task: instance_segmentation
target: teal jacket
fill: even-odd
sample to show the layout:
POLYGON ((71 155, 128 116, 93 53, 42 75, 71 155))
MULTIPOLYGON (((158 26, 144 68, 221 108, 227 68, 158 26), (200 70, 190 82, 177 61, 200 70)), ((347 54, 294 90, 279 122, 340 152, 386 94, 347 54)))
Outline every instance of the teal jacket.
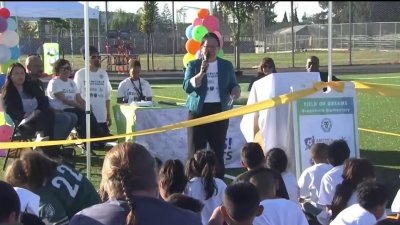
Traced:
MULTIPOLYGON (((201 59, 197 59, 189 62, 186 70, 184 79, 183 84, 183 88, 188 95, 186 102, 186 106, 190 111, 198 114, 201 113, 206 95, 207 87, 207 77, 205 76, 202 80, 201 85, 197 88, 193 87, 191 83, 190 84, 190 79, 199 73, 202 61, 201 59)), ((230 93, 234 87, 239 86, 237 82, 232 63, 224 59, 217 58, 218 68, 218 80, 219 90, 221 102, 222 112, 230 109, 233 107, 228 105, 230 98, 230 93)))

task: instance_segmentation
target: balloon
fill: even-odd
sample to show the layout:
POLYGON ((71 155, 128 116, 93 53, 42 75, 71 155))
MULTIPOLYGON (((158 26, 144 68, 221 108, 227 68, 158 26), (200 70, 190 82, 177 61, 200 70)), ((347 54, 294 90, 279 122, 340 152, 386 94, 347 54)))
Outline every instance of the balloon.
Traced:
POLYGON ((187 39, 191 39, 192 37, 192 35, 193 25, 190 25, 186 28, 185 32, 187 39))
POLYGON ((203 57, 200 49, 196 52, 195 57, 197 59, 201 59, 203 57))
POLYGON ((20 57, 20 49, 16 46, 12 48, 10 48, 11 54, 11 59, 16 60, 20 57))
POLYGON ((4 74, 0 74, 0 91, 3 86, 5 82, 6 76, 4 74))
POLYGON ((7 29, 14 31, 16 30, 17 26, 17 25, 14 19, 10 18, 8 18, 7 21, 7 29))
POLYGON ((6 8, 0 8, 0 16, 4 18, 5 19, 7 19, 10 15, 10 13, 8 9, 6 8))
POLYGON ((223 49, 220 48, 217 54, 217 57, 222 58, 223 58, 224 54, 223 49))
POLYGON ((0 64, 3 64, 7 62, 11 57, 11 53, 10 49, 6 46, 2 44, 0 44, 0 64))
POLYGON ((0 44, 3 44, 10 48, 14 47, 15 46, 19 43, 19 38, 18 34, 15 31, 7 30, 1 34, 0 35, 0 44))
POLYGON ((3 31, 7 30, 8 24, 7 25, 7 20, 1 17, 0 18, 0 32, 5 32, 3 31))
POLYGON ((11 127, 7 125, 3 125, 1 126, 0 127, 0 142, 9 142, 11 139, 12 133, 13 135, 13 131, 12 127, 11 127))
POLYGON ((205 18, 209 15, 209 13, 207 9, 200 9, 198 12, 198 18, 204 19, 205 18))
POLYGON ((188 53, 186 53, 183 58, 183 64, 186 69, 188 63, 193 60, 195 60, 195 55, 188 53))
POLYGON ((200 42, 202 41, 202 39, 208 32, 207 28, 202 25, 199 25, 195 27, 194 28, 192 32, 192 37, 195 41, 200 42))
POLYGON ((1 67, 2 71, 3 74, 7 74, 8 67, 13 63, 15 62, 15 61, 11 59, 10 58, 7 62, 3 63, 1 67))
POLYGON ((190 39, 186 42, 185 48, 186 47, 187 52, 192 53, 190 54, 195 54, 198 49, 199 51, 201 43, 194 41, 196 40, 190 39))
POLYGON ((197 18, 193 21, 193 24, 192 22, 193 27, 200 25, 202 25, 202 20, 203 19, 197 18))
POLYGON ((215 16, 210 16, 206 17, 203 21, 203 26, 205 26, 208 30, 208 32, 213 32, 218 30, 219 28, 219 21, 217 17, 215 16))
POLYGON ((216 34, 217 38, 218 37, 220 44, 220 49, 222 49, 223 45, 223 39, 221 33, 219 31, 215 31, 212 33, 216 34))

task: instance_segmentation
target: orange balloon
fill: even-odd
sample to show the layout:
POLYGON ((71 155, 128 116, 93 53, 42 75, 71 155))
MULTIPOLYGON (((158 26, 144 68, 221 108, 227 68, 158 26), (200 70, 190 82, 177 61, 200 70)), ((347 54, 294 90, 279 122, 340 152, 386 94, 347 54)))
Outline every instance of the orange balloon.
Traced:
POLYGON ((198 12, 198 18, 204 19, 205 18, 209 15, 208 9, 200 9, 198 12))
POLYGON ((196 53, 200 48, 201 43, 198 42, 192 39, 189 39, 186 43, 186 45, 185 46, 188 53, 195 55, 196 53))

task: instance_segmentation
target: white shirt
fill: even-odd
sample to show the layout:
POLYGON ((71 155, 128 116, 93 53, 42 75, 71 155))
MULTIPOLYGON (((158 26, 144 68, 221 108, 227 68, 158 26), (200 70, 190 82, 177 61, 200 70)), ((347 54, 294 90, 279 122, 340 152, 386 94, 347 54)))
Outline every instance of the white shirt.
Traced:
POLYGON ((22 212, 26 212, 39 216, 39 210, 40 196, 26 189, 18 187, 14 187, 14 189, 18 195, 18 196, 20 200, 20 211, 22 212))
POLYGON ((396 213, 400 213, 400 189, 399 189, 395 197, 391 206, 391 211, 396 213))
POLYGON ((326 206, 327 205, 331 205, 336 190, 336 186, 341 183, 343 179, 342 176, 343 169, 343 165, 338 166, 334 167, 325 174, 322 178, 320 188, 318 204, 326 206))
POLYGON ((215 209, 216 208, 222 205, 224 192, 227 186, 222 180, 218 178, 214 178, 217 190, 212 197, 206 200, 205 201, 206 197, 204 190, 202 180, 202 178, 196 177, 190 180, 187 185, 184 192, 185 195, 192 197, 201 201, 204 205, 201 215, 203 225, 207 225, 210 218, 212 214, 215 209))
POLYGON ((220 102, 219 86, 218 79, 218 63, 219 62, 215 61, 210 63, 209 62, 206 74, 207 82, 207 90, 204 102, 209 103, 220 102))
POLYGON ((298 180, 298 185, 300 189, 300 197, 305 198, 305 199, 310 198, 311 202, 316 204, 318 201, 321 182, 323 175, 333 168, 332 165, 324 163, 319 163, 305 169, 302 173, 298 180))
POLYGON ((138 92, 142 91, 143 96, 148 97, 152 97, 153 95, 151 87, 148 81, 145 80, 141 78, 139 78, 140 80, 133 81, 130 77, 129 77, 120 82, 120 83, 118 87, 118 91, 117 98, 121 98, 122 97, 129 100, 128 101, 129 105, 131 102, 135 101, 135 98, 139 98, 139 94, 138 92), (134 84, 131 83, 133 82, 134 84))
POLYGON ((253 225, 308 225, 308 222, 304 214, 299 206, 291 201, 286 199, 279 198, 277 199, 268 199, 261 201, 260 205, 264 207, 263 213, 259 216, 254 218, 253 225))
POLYGON ((49 103, 52 108, 59 110, 63 110, 67 108, 73 108, 73 106, 67 105, 62 102, 62 101, 55 97, 55 94, 58 93, 62 92, 64 94, 65 98, 71 101, 76 101, 76 97, 78 93, 78 90, 76 85, 73 80, 69 79, 66 81, 64 81, 58 77, 57 78, 50 80, 46 89, 47 95, 49 99, 49 103))
POLYGON ((374 215, 365 209, 363 208, 358 204, 355 204, 345 209, 337 215, 337 217, 329 224, 332 225, 374 225, 377 221, 374 215))
POLYGON ((299 189, 297 183, 297 181, 295 175, 291 172, 282 172, 281 175, 284 181, 289 197, 290 200, 296 203, 298 203, 299 195, 299 189))
MULTIPOLYGON (((96 118, 99 123, 106 123, 107 119, 106 101, 110 99, 112 89, 107 72, 103 69, 99 68, 96 72, 89 71, 90 87, 90 104, 92 108, 94 114, 96 118)), ((74 80, 77 86, 78 90, 84 100, 85 98, 85 84, 84 80, 85 76, 85 68, 79 70, 75 73, 74 80)))

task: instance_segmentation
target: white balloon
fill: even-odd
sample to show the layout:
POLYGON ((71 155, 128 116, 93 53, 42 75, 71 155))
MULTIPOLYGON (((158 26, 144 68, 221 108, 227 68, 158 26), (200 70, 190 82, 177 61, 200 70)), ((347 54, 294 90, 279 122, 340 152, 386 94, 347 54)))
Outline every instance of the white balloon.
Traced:
POLYGON ((7 47, 11 48, 15 46, 19 43, 19 35, 14 31, 11 30, 7 30, 0 34, 0 44, 6 45, 7 47))
POLYGON ((3 64, 7 62, 11 57, 11 53, 10 49, 6 46, 2 44, 0 44, 0 64, 3 64))

